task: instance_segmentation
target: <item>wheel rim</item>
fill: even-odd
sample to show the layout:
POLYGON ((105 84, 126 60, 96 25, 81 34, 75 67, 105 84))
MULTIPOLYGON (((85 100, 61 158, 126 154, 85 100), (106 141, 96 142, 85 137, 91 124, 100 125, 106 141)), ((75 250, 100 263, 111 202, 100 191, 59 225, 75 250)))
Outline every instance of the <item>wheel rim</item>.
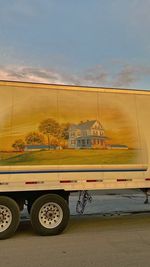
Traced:
POLYGON ((41 208, 39 212, 39 220, 42 226, 49 229, 52 229, 58 226, 61 222, 63 218, 63 212, 61 207, 57 203, 51 202, 47 202, 49 203, 44 204, 41 208))
POLYGON ((2 232, 9 228, 10 225, 12 221, 12 215, 11 210, 7 207, 3 205, 0 205, 0 232, 2 232))

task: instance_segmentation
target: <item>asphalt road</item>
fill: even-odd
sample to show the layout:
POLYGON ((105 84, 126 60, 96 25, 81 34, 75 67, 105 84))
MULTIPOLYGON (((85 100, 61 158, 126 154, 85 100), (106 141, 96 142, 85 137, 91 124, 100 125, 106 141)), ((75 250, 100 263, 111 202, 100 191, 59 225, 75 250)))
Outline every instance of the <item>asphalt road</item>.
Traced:
POLYGON ((66 230, 62 235, 51 237, 41 237, 34 234, 31 226, 29 220, 23 220, 20 224, 19 228, 16 234, 10 239, 0 241, 0 254, 1 266, 5 267, 9 266, 14 267, 29 267, 33 266, 40 267, 92 267, 125 267, 129 266, 134 267, 145 267, 150 266, 150 214, 142 214, 134 215, 130 215, 110 216, 91 215, 79 216, 72 216, 69 224, 66 230))

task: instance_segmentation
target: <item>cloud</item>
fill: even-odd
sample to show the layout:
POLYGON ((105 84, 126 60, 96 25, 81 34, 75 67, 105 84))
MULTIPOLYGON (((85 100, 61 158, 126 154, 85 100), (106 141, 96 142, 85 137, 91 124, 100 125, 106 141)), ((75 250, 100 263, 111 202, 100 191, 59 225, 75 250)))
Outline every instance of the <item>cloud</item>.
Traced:
POLYGON ((100 65, 96 65, 96 66, 92 68, 85 71, 84 72, 82 76, 82 82, 86 83, 87 84, 88 82, 89 86, 91 84, 97 85, 104 84, 108 83, 108 72, 103 68, 104 67, 100 65))
POLYGON ((135 68, 129 65, 125 66, 123 66, 123 67, 120 71, 116 76, 114 79, 113 84, 116 87, 120 87, 126 85, 124 86, 129 86, 138 80, 137 71, 135 68))
POLYGON ((126 86, 126 87, 130 86, 135 83, 145 78, 145 77, 150 75, 150 67, 146 66, 136 66, 132 65, 126 64, 122 66, 119 72, 115 75, 113 80, 112 82, 113 86, 118 87, 126 86))
POLYGON ((38 68, 26 66, 12 66, 6 67, 0 66, 0 79, 3 80, 19 81, 30 82, 44 83, 65 84, 75 85, 96 86, 121 87, 128 87, 132 86, 139 81, 143 80, 150 75, 150 66, 136 66, 128 64, 120 64, 114 63, 115 67, 118 70, 113 74, 110 67, 106 70, 103 66, 99 65, 87 70, 85 70, 80 73, 73 73, 65 72, 58 70, 50 68, 38 68), (117 64, 117 68, 116 67, 117 64))
POLYGON ((7 67, 0 67, 0 79, 3 80, 22 81, 32 82, 45 83, 68 84, 78 84, 79 82, 78 77, 75 76, 77 75, 62 73, 64 72, 54 70, 54 69, 35 68, 33 67, 23 66, 17 67, 19 66, 11 66, 7 67))
POLYGON ((98 65, 79 74, 68 73, 60 71, 54 70, 56 69, 37 68, 33 67, 23 66, 17 67, 19 66, 0 67, 0 79, 2 80, 23 81, 33 82, 44 83, 67 84, 78 85, 91 85, 95 86, 102 85, 106 84, 107 80, 107 72, 101 67, 103 66, 98 65))

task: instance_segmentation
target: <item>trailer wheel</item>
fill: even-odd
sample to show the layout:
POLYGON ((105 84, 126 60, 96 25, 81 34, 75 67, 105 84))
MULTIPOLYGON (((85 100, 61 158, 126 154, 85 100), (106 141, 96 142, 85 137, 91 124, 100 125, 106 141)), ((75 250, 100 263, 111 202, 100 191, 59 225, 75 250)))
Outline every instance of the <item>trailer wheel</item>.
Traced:
POLYGON ((58 195, 52 194, 48 194, 40 197, 33 203, 31 210, 31 221, 34 231, 39 234, 44 236, 49 235, 56 235, 61 233, 66 227, 68 223, 69 219, 69 208, 67 203, 65 199, 58 195))
POLYGON ((19 224, 20 216, 20 212, 18 204, 12 199, 8 197, 4 196, 0 196, 0 239, 4 239, 8 238, 14 234, 17 229, 17 228, 19 224))

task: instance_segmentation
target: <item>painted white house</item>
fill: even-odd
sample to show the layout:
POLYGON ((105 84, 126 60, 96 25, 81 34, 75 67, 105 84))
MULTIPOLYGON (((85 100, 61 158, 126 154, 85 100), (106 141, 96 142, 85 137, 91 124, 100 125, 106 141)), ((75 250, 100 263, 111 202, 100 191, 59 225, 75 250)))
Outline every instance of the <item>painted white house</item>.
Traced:
POLYGON ((106 142, 108 138, 105 135, 104 130, 101 124, 98 120, 88 120, 84 122, 80 122, 79 124, 73 124, 69 127, 69 131, 68 148, 106 148, 106 142))

